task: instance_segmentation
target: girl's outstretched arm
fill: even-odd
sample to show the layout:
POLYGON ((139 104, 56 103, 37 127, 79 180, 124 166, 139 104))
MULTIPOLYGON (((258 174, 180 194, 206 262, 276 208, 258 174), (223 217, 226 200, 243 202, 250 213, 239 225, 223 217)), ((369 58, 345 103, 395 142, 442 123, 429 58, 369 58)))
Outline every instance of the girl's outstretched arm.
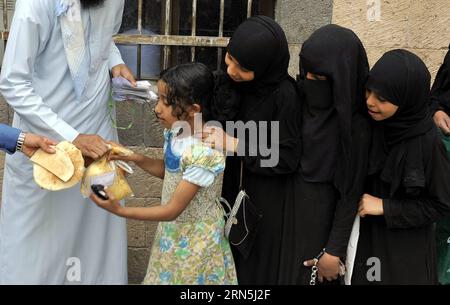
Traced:
POLYGON ((147 207, 124 207, 120 205, 119 201, 114 199, 110 192, 106 188, 106 192, 110 200, 102 200, 94 194, 91 194, 90 198, 100 207, 116 215, 126 218, 138 220, 163 221, 174 221, 184 210, 197 193, 200 188, 201 187, 184 180, 182 180, 177 187, 171 199, 166 205, 162 205, 147 207))
POLYGON ((165 165, 163 160, 157 159, 152 159, 143 155, 138 153, 134 153, 133 155, 125 157, 126 156, 112 155, 108 158, 111 160, 120 160, 129 162, 130 161, 134 163, 139 167, 151 175, 159 178, 163 179, 165 174, 165 165))

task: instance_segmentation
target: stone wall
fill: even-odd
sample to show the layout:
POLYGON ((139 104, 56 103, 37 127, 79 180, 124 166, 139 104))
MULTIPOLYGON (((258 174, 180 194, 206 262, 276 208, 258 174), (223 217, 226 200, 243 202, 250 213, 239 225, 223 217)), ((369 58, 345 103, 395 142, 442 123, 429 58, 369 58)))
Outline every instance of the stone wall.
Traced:
POLYGON ((333 0, 284 0, 282 1, 277 1, 275 16, 277 22, 279 22, 286 34, 289 45, 290 53, 291 57, 289 69, 290 75, 294 77, 298 74, 299 64, 299 55, 302 43, 318 28, 327 24, 331 23, 333 6, 333 0))
MULTIPOLYGON (((128 146, 135 151, 156 158, 162 158, 163 130, 153 114, 154 104, 146 105, 138 105, 126 102, 118 104, 117 111, 117 125, 119 128, 119 139, 122 144, 128 146), (121 127, 127 127, 132 121, 133 125, 130 129, 125 130, 121 127)), ((134 284, 142 281, 146 271, 150 250, 157 224, 156 222, 148 222, 132 220, 128 220, 128 254, 129 282, 134 284)), ((129 177, 129 182, 133 189, 135 197, 127 202, 128 205, 142 207, 154 204, 159 204, 161 196, 162 184, 162 180, 152 177, 139 168, 134 167, 135 173, 129 177)))
POLYGON ((407 49, 422 58, 429 68, 433 78, 442 63, 450 42, 450 33, 449 29, 450 19, 450 0, 435 0, 431 1, 415 0, 372 0, 366 1, 334 0, 332 22, 350 28, 362 39, 367 51, 370 64, 373 65, 381 56, 385 52, 392 49, 401 48, 407 49), (380 9, 379 21, 372 21, 371 14, 378 4, 380 9))

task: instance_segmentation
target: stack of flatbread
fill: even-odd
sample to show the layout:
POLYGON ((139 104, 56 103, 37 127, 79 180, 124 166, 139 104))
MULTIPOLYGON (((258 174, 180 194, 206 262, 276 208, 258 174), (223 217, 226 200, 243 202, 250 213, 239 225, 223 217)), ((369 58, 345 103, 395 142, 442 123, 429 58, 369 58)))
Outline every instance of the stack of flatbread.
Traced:
POLYGON ((30 159, 34 164, 33 172, 35 182, 42 188, 52 191, 57 191, 69 188, 74 186, 80 181, 83 176, 84 170, 84 160, 81 151, 71 143, 66 141, 62 141, 53 148, 57 151, 53 154, 50 154, 40 149, 36 151, 30 159))

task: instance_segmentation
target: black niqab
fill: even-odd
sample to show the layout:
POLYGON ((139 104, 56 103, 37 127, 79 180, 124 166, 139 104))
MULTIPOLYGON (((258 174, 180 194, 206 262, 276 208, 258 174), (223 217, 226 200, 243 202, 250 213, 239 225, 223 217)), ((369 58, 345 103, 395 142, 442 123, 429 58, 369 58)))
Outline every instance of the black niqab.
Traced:
POLYGON ((356 170, 350 160, 352 145, 357 145, 352 137, 352 116, 357 113, 366 113, 364 85, 367 79, 369 67, 365 50, 360 40, 351 30, 335 25, 327 25, 317 30, 304 42, 300 55, 300 86, 306 93, 305 100, 303 104, 302 141, 302 157, 301 162, 303 174, 306 180, 312 182, 334 182, 343 197, 349 188, 350 174, 356 170), (307 72, 327 77, 327 81, 316 81, 304 80, 307 72), (309 96, 312 91, 316 92, 309 96))

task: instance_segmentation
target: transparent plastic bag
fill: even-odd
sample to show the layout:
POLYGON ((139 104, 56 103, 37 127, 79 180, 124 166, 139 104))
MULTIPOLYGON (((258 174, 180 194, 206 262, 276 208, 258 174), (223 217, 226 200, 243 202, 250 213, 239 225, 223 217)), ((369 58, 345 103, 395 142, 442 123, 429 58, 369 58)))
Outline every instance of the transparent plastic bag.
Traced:
POLYGON ((131 174, 132 170, 126 163, 118 161, 108 161, 109 154, 107 154, 100 159, 92 163, 86 170, 83 177, 81 185, 81 192, 84 197, 89 197, 92 191, 91 189, 91 185, 96 184, 100 184, 106 186, 110 192, 111 192, 115 199, 120 200, 134 196, 133 192, 125 177, 125 173, 127 172, 131 174))

